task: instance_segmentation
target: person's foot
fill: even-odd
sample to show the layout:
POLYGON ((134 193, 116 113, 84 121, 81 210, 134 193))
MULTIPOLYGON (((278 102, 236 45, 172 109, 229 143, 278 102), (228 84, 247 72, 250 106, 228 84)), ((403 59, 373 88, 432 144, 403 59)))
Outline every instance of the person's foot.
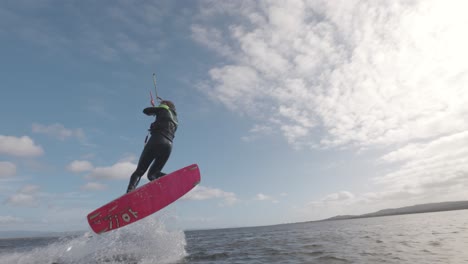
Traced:
POLYGON ((125 193, 128 193, 134 190, 135 190, 135 186, 130 186, 127 188, 127 192, 125 193))
POLYGON ((147 177, 149 181, 153 181, 153 180, 157 179, 157 177, 153 175, 148 175, 148 177, 147 177))
POLYGON ((166 175, 166 173, 160 172, 159 174, 155 175, 148 175, 148 180, 153 181, 161 177, 166 175))

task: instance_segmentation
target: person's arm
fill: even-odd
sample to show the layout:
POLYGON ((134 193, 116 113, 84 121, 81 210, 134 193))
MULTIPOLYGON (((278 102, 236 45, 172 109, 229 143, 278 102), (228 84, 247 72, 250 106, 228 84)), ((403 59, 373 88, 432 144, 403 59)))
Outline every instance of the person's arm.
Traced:
POLYGON ((147 115, 156 115, 163 109, 169 110, 169 107, 163 104, 160 105, 156 107, 148 107, 143 110, 143 113, 147 115))

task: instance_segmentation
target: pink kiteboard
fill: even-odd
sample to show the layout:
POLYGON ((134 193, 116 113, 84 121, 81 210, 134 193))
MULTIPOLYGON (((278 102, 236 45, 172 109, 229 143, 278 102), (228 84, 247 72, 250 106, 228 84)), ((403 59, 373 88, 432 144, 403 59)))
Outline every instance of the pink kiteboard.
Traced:
POLYGON ((94 232, 99 234, 123 227, 140 220, 160 210, 178 199, 195 187, 200 181, 200 172, 197 164, 193 164, 186 167, 166 175, 158 179, 148 183, 112 201, 88 214, 87 218, 90 226, 94 232))

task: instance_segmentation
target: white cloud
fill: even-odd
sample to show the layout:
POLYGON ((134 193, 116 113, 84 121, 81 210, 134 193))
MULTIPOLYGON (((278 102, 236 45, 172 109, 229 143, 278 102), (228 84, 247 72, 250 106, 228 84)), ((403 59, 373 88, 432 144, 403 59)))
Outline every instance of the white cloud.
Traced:
MULTIPOLYGON (((468 8, 468 3, 461 1, 447 3, 435 0, 396 1, 328 1, 324 0, 308 1, 295 1, 243 2, 204 2, 202 13, 192 31, 194 40, 219 54, 225 61, 208 72, 209 79, 199 87, 214 100, 223 104, 228 108, 252 119, 255 127, 276 127, 292 147, 382 149, 390 151, 379 160, 394 170, 375 179, 376 189, 371 195, 364 194, 346 198, 346 193, 338 192, 318 202, 323 203, 342 198, 347 202, 386 198, 397 200, 420 197, 420 203, 432 199, 465 198, 468 171, 465 134, 468 129, 468 64, 468 37, 465 33, 468 19, 464 11, 468 8), (221 18, 228 21, 223 23, 212 23, 221 18)), ((254 129, 257 137, 263 130, 254 129)), ((254 137, 243 137, 248 141, 254 137)), ((265 129, 265 136, 271 132, 265 129)))
POLYGON ((322 201, 327 202, 336 202, 349 200, 354 198, 354 196, 351 192, 345 191, 340 191, 342 192, 335 193, 328 195, 322 199, 322 201))
POLYGON ((262 137, 265 135, 269 135, 274 133, 274 129, 272 127, 264 125, 254 125, 254 127, 250 129, 249 134, 248 136, 245 136, 241 138, 243 141, 250 142, 255 140, 260 137, 262 137))
POLYGON ((402 165, 395 170, 375 179, 375 183, 383 185, 385 189, 384 194, 390 196, 394 199, 404 199, 409 194, 417 195, 423 198, 440 197, 447 194, 453 198, 468 198, 466 194, 466 187, 468 187, 468 131, 434 139, 434 140, 424 143, 415 143, 409 144, 387 154, 380 159, 384 162, 393 163, 398 162, 402 165))
POLYGON ((41 146, 36 145, 30 137, 26 136, 19 137, 9 136, 0 135, 0 154, 4 154, 13 156, 24 157, 30 157, 42 155, 44 152, 41 146))
POLYGON ((258 200, 262 201, 267 200, 273 199, 272 198, 268 196, 261 193, 260 193, 256 195, 255 199, 258 200))
MULTIPOLYGON (((461 12, 467 4, 450 5, 434 1, 422 0, 409 3, 404 1, 379 2, 371 1, 349 1, 345 2, 309 1, 268 2, 258 5, 254 3, 238 2, 238 6, 232 3, 214 2, 205 19, 209 22, 215 15, 226 16, 225 5, 232 7, 227 14, 232 16, 232 22, 227 29, 221 24, 198 23, 194 29, 195 40, 218 52, 220 49, 233 51, 235 55, 226 57, 231 63, 210 70, 210 84, 203 87, 208 95, 232 109, 259 119, 269 127, 271 120, 279 120, 285 137, 292 144, 314 145, 318 137, 312 137, 313 129, 319 126, 324 128, 320 143, 326 146, 355 145, 366 146, 395 144, 415 139, 427 139, 445 134, 468 129, 468 122, 465 117, 468 112, 468 91, 464 88, 468 83, 468 76, 466 63, 468 38, 463 34, 468 18, 461 12), (200 40, 199 32, 204 34, 203 39, 213 39, 210 43, 200 40), (262 109, 268 118, 251 109, 262 109)), ((225 56, 226 51, 219 54, 225 56)))
POLYGON ((138 157, 133 154, 125 154, 120 160, 119 158, 119 162, 135 162, 135 161, 137 162, 139 157, 138 157))
MULTIPOLYGON (((209 73, 211 78, 217 85, 212 86, 212 93, 208 93, 207 95, 221 102, 232 110, 240 110, 241 112, 250 110, 251 111, 257 110, 263 104, 259 101, 254 101, 263 97, 263 92, 260 77, 257 72, 248 66, 238 65, 232 65, 230 66, 226 66, 222 68, 213 68, 209 73)), ((261 115, 261 111, 257 114, 261 115)))
POLYGON ((351 202, 354 201, 355 196, 353 193, 346 191, 342 191, 338 192, 329 194, 322 198, 317 201, 310 202, 310 205, 323 206, 327 206, 334 203, 337 204, 342 204, 346 203, 346 204, 351 202))
POLYGON ((270 196, 266 195, 262 193, 260 193, 255 196, 255 200, 262 201, 270 201, 274 203, 278 203, 278 201, 274 198, 270 196))
POLYGON ((124 179, 128 180, 136 168, 136 164, 129 162, 120 162, 108 167, 95 167, 87 176, 87 178, 94 179, 124 179))
POLYGON ((105 185, 100 183, 94 182, 90 182, 81 187, 84 190, 96 191, 103 190, 104 190, 108 187, 105 185))
POLYGON ((226 192, 219 189, 215 188, 206 187, 198 185, 192 190, 184 196, 183 195, 183 199, 190 200, 198 200, 219 199, 223 199, 223 201, 222 205, 231 205, 237 202, 238 200, 235 194, 231 192, 226 192))
POLYGON ((23 187, 17 192, 8 198, 7 199, 5 203, 11 206, 28 207, 35 207, 39 205, 39 191, 40 187, 36 185, 27 185, 23 187))
POLYGON ((220 54, 227 57, 234 57, 233 52, 229 46, 223 43, 223 32, 215 28, 205 28, 197 25, 193 25, 191 29, 192 33, 192 38, 198 42, 206 46, 220 54))
POLYGON ((70 129, 66 128, 61 124, 57 123, 50 125, 45 125, 34 123, 32 126, 32 130, 34 133, 38 133, 45 134, 63 141, 64 140, 68 138, 75 137, 79 139, 84 139, 85 135, 82 129, 81 128, 75 129, 70 129))
POLYGON ((94 167, 91 162, 83 160, 76 160, 72 162, 67 166, 67 170, 77 173, 88 171, 91 171, 94 167))
POLYGON ((13 176, 16 174, 16 169, 17 169, 15 164, 11 162, 8 162, 0 161, 0 178, 8 177, 13 176))

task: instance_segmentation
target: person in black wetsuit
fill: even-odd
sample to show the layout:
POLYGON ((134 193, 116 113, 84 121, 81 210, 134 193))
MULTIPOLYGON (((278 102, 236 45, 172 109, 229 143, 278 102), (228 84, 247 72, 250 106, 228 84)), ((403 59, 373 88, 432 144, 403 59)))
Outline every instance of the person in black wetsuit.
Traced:
POLYGON ((143 110, 143 114, 156 116, 156 120, 151 125, 149 130, 151 135, 142 152, 136 169, 130 178, 130 181, 127 189, 127 193, 133 191, 138 185, 139 181, 150 165, 151 166, 148 172, 148 179, 152 181, 165 175, 165 173, 161 172, 171 153, 173 140, 178 126, 178 121, 175 106, 171 101, 163 100, 159 106, 148 107, 143 110))

